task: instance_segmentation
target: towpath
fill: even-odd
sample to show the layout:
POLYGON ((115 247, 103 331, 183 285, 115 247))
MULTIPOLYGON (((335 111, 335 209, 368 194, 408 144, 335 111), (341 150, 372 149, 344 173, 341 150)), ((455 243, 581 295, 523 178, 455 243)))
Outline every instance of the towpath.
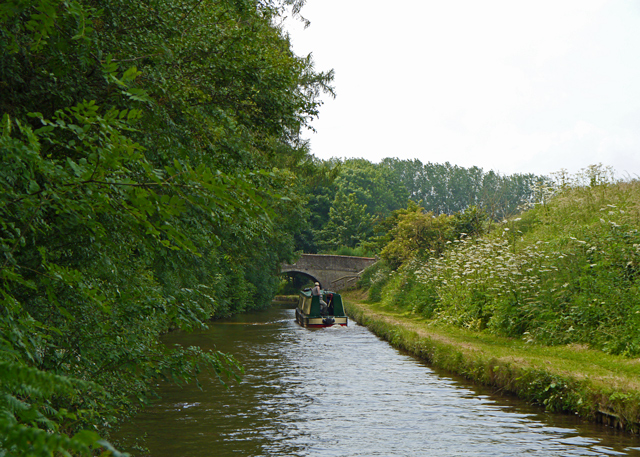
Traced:
POLYGON ((518 339, 498 337, 487 333, 449 327, 434 326, 420 316, 377 304, 367 303, 363 296, 357 292, 349 292, 345 297, 349 314, 392 343, 428 360, 435 365, 452 371, 484 384, 494 385, 497 389, 510 391, 528 399, 545 403, 551 409, 575 412, 590 418, 629 428, 640 429, 640 360, 611 355, 579 345, 572 345, 551 347, 534 344, 518 339))

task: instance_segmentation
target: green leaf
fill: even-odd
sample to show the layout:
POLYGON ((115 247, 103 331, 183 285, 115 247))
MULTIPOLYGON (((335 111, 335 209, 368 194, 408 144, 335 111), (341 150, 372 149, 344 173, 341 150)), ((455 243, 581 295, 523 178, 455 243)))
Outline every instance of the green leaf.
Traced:
POLYGON ((81 430, 72 437, 72 440, 81 444, 85 446, 93 448, 97 448, 100 444, 101 438, 99 434, 95 432, 88 430, 81 430))
POLYGON ((11 120, 8 114, 6 112, 3 116, 2 121, 2 136, 7 138, 10 137, 11 133, 11 120))

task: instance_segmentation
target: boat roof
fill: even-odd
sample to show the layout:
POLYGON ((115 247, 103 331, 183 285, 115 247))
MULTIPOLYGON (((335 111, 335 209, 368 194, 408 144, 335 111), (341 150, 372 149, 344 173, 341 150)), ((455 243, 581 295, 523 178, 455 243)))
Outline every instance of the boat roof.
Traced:
MULTIPOLYGON (((307 297, 311 297, 312 295, 310 287, 309 289, 304 289, 299 292, 302 296, 303 295, 307 297)), ((341 294, 339 294, 335 292, 323 289, 321 289, 322 292, 326 294, 328 293, 339 296, 341 294)))

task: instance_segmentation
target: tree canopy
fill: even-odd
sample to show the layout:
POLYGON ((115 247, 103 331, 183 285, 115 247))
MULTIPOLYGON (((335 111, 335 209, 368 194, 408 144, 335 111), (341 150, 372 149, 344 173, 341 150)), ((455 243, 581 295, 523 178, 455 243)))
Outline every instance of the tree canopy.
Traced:
POLYGON ((343 211, 345 198, 349 198, 353 209, 366 207, 366 217, 377 224, 375 228, 354 232, 345 246, 353 247, 363 243, 379 251, 383 246, 370 237, 385 237, 392 226, 386 220, 396 211, 407 208, 414 212, 413 204, 419 205, 424 214, 431 212, 434 216, 451 215, 468 211, 485 213, 491 219, 497 221, 516 213, 521 205, 531 201, 534 196, 534 187, 547 178, 528 174, 502 175, 491 170, 487 172, 477 167, 465 168, 449 164, 423 163, 418 159, 406 160, 387 158, 376 164, 363 159, 350 159, 328 162, 335 174, 334 180, 321 186, 311 186, 308 191, 311 217, 309 226, 296 241, 299 249, 310 252, 335 250, 338 245, 336 227, 355 227, 353 219, 358 212, 343 211), (341 220, 339 214, 345 214, 341 220))
POLYGON ((118 455, 102 438, 117 418, 147 398, 158 377, 184 381, 206 368, 218 376, 230 375, 236 363, 226 355, 192 348, 165 348, 157 337, 169 328, 202 328, 208 319, 264 304, 276 290, 279 263, 294 258, 294 235, 301 230, 306 211, 299 183, 317 167, 300 135, 318 113, 322 94, 332 95, 332 74, 315 71, 312 59, 295 55, 278 21, 292 8, 297 11, 303 2, 240 0, 157 0, 138 2, 115 0, 7 0, 0 5, 0 107, 2 123, 0 142, 0 245, 3 256, 0 277, 0 453, 46 455, 61 451, 89 455, 96 445, 118 455))

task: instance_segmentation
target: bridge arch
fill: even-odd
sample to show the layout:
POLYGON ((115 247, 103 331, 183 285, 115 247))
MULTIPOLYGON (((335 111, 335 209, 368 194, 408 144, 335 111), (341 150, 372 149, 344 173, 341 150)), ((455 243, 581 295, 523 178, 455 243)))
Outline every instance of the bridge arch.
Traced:
POLYGON ((321 283, 319 279, 312 275, 308 272, 304 271, 291 269, 292 270, 282 271, 281 270, 281 274, 287 274, 292 276, 297 275, 303 276, 308 279, 315 283, 316 282, 320 283, 321 288, 324 288, 324 285, 321 283))
POLYGON ((342 289, 355 282, 365 268, 376 262, 377 258, 333 255, 317 254, 302 254, 299 260, 293 264, 287 264, 285 263, 281 265, 281 273, 298 273, 306 275, 313 278, 320 283, 322 288, 337 291, 342 289))

